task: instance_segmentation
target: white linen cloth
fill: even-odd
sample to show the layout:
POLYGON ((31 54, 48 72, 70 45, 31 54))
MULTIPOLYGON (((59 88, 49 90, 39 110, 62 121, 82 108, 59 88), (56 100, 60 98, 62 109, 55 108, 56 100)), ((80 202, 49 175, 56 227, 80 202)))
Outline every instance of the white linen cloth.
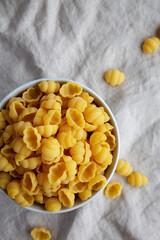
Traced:
POLYGON ((159 143, 160 131, 160 49, 154 53, 147 55, 142 52, 141 45, 145 39, 155 35, 160 23, 160 0, 149 1, 109 0, 73 0, 55 1, 51 0, 45 1, 6 0, 0 2, 0 100, 12 90, 22 84, 31 80, 46 77, 61 77, 75 80, 84 84, 94 90, 107 102, 115 116, 120 130, 121 144, 120 158, 129 161, 135 171, 139 171, 148 176, 149 182, 145 187, 137 188, 130 186, 124 177, 114 175, 112 181, 117 180, 124 186, 121 196, 113 200, 107 199, 102 193, 92 201, 83 207, 70 213, 50 215, 31 212, 20 207, 9 200, 0 193, 0 240, 30 240, 30 230, 37 226, 43 226, 50 230, 55 240, 123 240, 160 240, 160 153, 159 143), (104 71, 116 68, 120 69, 125 75, 125 82, 117 87, 113 87, 106 83, 103 78, 104 71))

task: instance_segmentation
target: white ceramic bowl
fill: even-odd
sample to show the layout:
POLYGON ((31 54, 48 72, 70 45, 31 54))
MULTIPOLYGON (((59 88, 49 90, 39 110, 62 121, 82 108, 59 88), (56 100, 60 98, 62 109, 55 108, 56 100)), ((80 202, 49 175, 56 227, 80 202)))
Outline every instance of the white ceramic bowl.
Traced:
MULTIPOLYGON (((115 118, 106 102, 96 93, 92 90, 85 86, 79 83, 78 84, 82 86, 84 90, 88 92, 95 99, 95 103, 99 106, 103 106, 105 110, 109 115, 110 117, 110 121, 114 128, 113 132, 116 138, 116 147, 114 151, 113 152, 113 159, 112 164, 108 167, 105 175, 107 179, 106 185, 105 184, 104 188, 94 193, 92 197, 87 200, 83 202, 80 200, 76 200, 75 205, 71 208, 63 208, 58 212, 53 212, 51 213, 45 210, 44 207, 39 204, 34 203, 31 207, 26 207, 26 209, 36 212, 41 213, 47 213, 51 214, 68 212, 76 209, 83 206, 87 203, 96 198, 97 195, 101 192, 102 192, 105 187, 108 184, 112 177, 115 171, 118 161, 119 157, 120 145, 120 140, 118 127, 115 118)), ((5 97, 1 100, 0 105, 0 109, 2 109, 10 98, 17 96, 18 96, 24 91, 28 88, 35 85, 39 82, 46 80, 53 80, 61 83, 62 84, 70 81, 75 82, 73 81, 68 79, 58 78, 44 78, 42 79, 34 80, 26 83, 18 87, 12 91, 5 97)), ((11 200, 19 206, 16 202, 9 197, 8 197, 7 193, 0 188, 0 192, 1 192, 11 200)))

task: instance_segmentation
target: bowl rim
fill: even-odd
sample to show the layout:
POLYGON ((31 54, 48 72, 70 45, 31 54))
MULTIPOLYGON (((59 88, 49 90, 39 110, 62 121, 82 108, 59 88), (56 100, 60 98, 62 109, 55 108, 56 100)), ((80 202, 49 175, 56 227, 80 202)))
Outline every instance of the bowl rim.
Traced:
MULTIPOLYGON (((16 96, 27 89, 27 88, 31 87, 40 82, 45 81, 53 80, 60 83, 67 82, 73 82, 78 84, 83 87, 83 89, 92 95, 102 103, 102 104, 107 110, 109 114, 114 125, 114 127, 116 134, 116 144, 117 152, 116 156, 115 163, 111 172, 111 173, 107 179, 106 183, 103 188, 99 190, 92 196, 88 199, 82 202, 81 203, 70 208, 66 208, 56 212, 49 212, 46 210, 41 210, 33 208, 35 206, 27 207, 23 207, 23 208, 37 213, 54 214, 64 213, 72 211, 77 209, 83 206, 88 203, 101 193, 110 181, 113 176, 115 172, 116 167, 118 163, 120 151, 120 138, 118 126, 115 117, 112 112, 110 108, 106 102, 94 91, 81 83, 77 82, 76 81, 64 78, 41 78, 39 79, 33 80, 23 84, 19 86, 10 92, 1 100, 0 101, 0 109, 2 109, 9 99, 16 96)), ((19 206, 21 207, 21 206, 8 196, 6 192, 0 188, 0 192, 6 197, 8 198, 19 206)))

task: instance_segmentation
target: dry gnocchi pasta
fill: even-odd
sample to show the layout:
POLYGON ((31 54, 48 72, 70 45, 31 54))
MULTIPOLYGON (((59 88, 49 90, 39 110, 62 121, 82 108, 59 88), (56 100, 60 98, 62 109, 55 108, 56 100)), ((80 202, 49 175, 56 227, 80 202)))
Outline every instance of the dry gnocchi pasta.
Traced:
POLYGON ((124 73, 121 72, 117 69, 113 69, 115 70, 109 70, 105 73, 104 77, 105 81, 109 83, 109 84, 113 86, 118 85, 119 85, 124 82, 124 73))
POLYGON ((147 184, 148 180, 148 179, 145 175, 138 172, 134 172, 136 173, 133 173, 127 177, 129 178, 127 179, 129 184, 133 186, 140 187, 143 185, 147 184))
POLYGON ((34 240, 50 240, 51 238, 51 234, 49 230, 47 230, 43 227, 38 227, 40 228, 33 228, 31 231, 31 235, 34 240))
POLYGON ((113 199, 114 198, 120 195, 122 190, 122 185, 120 183, 116 182, 111 182, 113 183, 110 183, 106 186, 105 191, 104 190, 106 196, 113 199))
POLYGON ((116 172, 120 175, 125 176, 129 176, 132 172, 132 168, 130 164, 129 163, 129 162, 121 160, 119 160, 116 168, 116 172))
MULTIPOLYGON (((8 193, 9 197, 13 199, 19 204, 24 207, 31 206, 34 202, 43 205, 46 210, 50 212, 60 211, 62 207, 73 207, 78 196, 81 201, 85 201, 106 184, 105 172, 108 166, 112 163, 113 153, 116 146, 116 140, 113 129, 109 116, 102 106, 97 106, 93 97, 78 84, 74 82, 69 82, 62 84, 50 80, 41 82, 34 86, 29 88, 24 91, 21 96, 11 98, 0 112, 0 187, 8 193)), ((50 235, 42 228, 35 228, 31 234, 34 239, 49 239, 50 235)))
POLYGON ((146 39, 143 44, 142 48, 144 53, 149 54, 157 50, 160 44, 160 39, 156 37, 153 37, 146 39))

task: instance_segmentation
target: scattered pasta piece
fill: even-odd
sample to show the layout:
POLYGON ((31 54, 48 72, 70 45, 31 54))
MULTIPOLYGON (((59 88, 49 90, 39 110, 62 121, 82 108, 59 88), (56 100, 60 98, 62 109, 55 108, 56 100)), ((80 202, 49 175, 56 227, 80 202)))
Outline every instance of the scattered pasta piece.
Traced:
POLYGON ((106 81, 107 82, 113 86, 118 85, 120 85, 123 81, 124 83, 124 73, 121 72, 117 69, 113 69, 115 70, 109 70, 105 73, 104 77, 106 81))
POLYGON ((125 176, 129 176, 132 172, 132 168, 130 164, 129 163, 129 162, 121 160, 119 160, 116 168, 116 172, 120 175, 125 176))
POLYGON ((144 175, 138 172, 134 172, 136 173, 133 173, 127 177, 129 178, 127 179, 129 184, 133 186, 140 187, 143 185, 146 185, 148 181, 148 178, 144 175))
POLYGON ((104 190, 106 196, 113 199, 120 195, 122 190, 122 185, 119 183, 115 181, 111 183, 110 183, 106 186, 105 191, 104 190))
POLYGON ((45 229, 44 227, 39 227, 41 228, 33 228, 31 231, 31 235, 34 240, 50 240, 51 239, 51 235, 50 231, 45 229))
POLYGON ((160 44, 160 39, 156 37, 153 37, 146 39, 143 44, 142 48, 144 53, 149 54, 157 50, 160 44))

